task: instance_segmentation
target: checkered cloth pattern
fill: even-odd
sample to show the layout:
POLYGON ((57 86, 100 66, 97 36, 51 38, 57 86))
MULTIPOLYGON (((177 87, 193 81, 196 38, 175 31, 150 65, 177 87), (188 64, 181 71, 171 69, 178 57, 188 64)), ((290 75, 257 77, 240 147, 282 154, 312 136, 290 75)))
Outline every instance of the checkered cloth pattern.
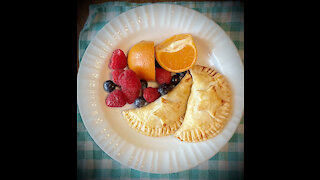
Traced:
MULTIPOLYGON (((191 169, 182 172, 166 174, 157 174, 138 171, 125 166, 114 160, 101 150, 89 135, 84 125, 77 106, 77 173, 78 179, 213 179, 230 180, 243 179, 244 141, 244 118, 242 117, 240 124, 235 133, 228 143, 214 156, 210 159, 191 169)), ((243 3, 239 2, 204 2, 164 2, 184 6, 195 10, 203 14, 213 20, 224 30, 234 43, 237 48, 243 62, 244 59, 244 33, 243 10, 243 3)), ((83 55, 87 47, 98 31, 113 18, 133 8, 152 3, 131 3, 130 2, 107 2, 99 4, 93 4, 89 6, 89 16, 79 36, 79 56, 80 64, 83 55)))

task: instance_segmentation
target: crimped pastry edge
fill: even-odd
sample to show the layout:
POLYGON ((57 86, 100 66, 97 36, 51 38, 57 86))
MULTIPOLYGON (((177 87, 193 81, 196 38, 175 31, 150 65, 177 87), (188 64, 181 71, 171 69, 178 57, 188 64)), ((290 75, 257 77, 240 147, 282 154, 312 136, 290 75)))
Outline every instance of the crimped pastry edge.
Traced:
POLYGON ((176 121, 168 126, 159 128, 147 128, 147 127, 144 122, 134 120, 130 114, 130 112, 128 111, 124 111, 122 112, 125 118, 126 120, 127 118, 128 124, 129 126, 137 131, 142 134, 153 137, 158 137, 171 135, 176 132, 176 131, 181 125, 183 121, 183 118, 180 118, 179 121, 176 121))

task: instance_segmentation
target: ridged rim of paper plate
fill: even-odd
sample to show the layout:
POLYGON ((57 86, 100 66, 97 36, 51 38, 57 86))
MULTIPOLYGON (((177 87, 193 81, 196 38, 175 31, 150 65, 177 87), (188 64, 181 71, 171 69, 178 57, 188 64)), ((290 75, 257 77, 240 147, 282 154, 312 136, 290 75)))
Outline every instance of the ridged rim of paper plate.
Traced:
POLYGON ((167 4, 152 4, 150 5, 140 6, 123 13, 113 19, 100 30, 88 46, 84 54, 78 71, 77 88, 77 98, 79 110, 84 124, 92 138, 99 147, 113 159, 133 169, 150 173, 172 173, 186 170, 192 168, 214 156, 231 138, 239 124, 243 113, 243 65, 237 50, 230 38, 226 34, 217 24, 207 17, 196 11, 179 5, 167 4), (182 146, 188 148, 165 152, 158 151, 154 152, 134 145, 118 136, 108 125, 108 123, 103 116, 97 99, 98 95, 99 74, 104 63, 111 55, 114 45, 123 37, 132 35, 130 33, 148 26, 162 26, 168 27, 187 28, 193 29, 194 34, 199 33, 199 38, 205 38, 216 45, 210 52, 218 59, 223 59, 221 67, 236 67, 237 74, 234 74, 234 69, 220 68, 223 73, 229 80, 234 92, 234 106, 233 115, 222 132, 217 136, 209 140, 199 143, 192 143, 182 146), (196 23, 201 23, 198 27, 190 27, 196 23), (160 11, 162 16, 157 16, 160 11), (161 159, 158 157, 167 157, 161 159))

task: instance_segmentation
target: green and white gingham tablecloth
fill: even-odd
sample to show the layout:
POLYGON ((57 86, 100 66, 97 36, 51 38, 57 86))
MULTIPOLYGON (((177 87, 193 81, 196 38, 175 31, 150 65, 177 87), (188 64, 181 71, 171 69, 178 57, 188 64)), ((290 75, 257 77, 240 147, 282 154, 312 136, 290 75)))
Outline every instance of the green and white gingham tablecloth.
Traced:
MULTIPOLYGON (((222 179, 229 180, 243 179, 244 141, 244 121, 243 117, 235 133, 228 143, 214 157, 192 169, 177 173, 165 174, 157 174, 141 172, 122 165, 114 160, 101 150, 89 135, 84 125, 77 106, 77 171, 78 179, 222 179)), ((243 62, 244 58, 244 33, 243 10, 243 3, 237 2, 165 2, 184 6, 195 10, 214 20, 225 31, 235 44, 243 62)), ((139 3, 117 2, 107 2, 100 4, 94 4, 89 6, 89 15, 84 27, 81 31, 79 37, 79 54, 80 64, 83 55, 87 47, 98 31, 113 18, 129 10, 138 6, 146 5, 152 3, 139 3)))

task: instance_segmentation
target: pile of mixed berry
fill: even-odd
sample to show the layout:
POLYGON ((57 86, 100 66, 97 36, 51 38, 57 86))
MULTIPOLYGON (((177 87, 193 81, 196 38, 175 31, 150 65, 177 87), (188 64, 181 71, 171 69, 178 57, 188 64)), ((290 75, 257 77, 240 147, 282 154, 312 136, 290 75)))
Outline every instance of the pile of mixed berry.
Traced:
POLYGON ((112 80, 108 80, 103 83, 103 89, 109 93, 105 101, 107 106, 112 107, 123 107, 126 103, 130 104, 134 103, 136 107, 142 107, 156 100, 161 96, 166 94, 176 86, 184 76, 186 72, 177 73, 171 76, 171 72, 167 71, 160 66, 155 60, 156 65, 155 69, 156 73, 156 81, 159 86, 156 88, 148 87, 148 82, 143 79, 139 79, 135 72, 128 68, 127 67, 127 57, 121 49, 116 49, 118 50, 113 51, 110 61, 109 66, 112 70, 112 80))

